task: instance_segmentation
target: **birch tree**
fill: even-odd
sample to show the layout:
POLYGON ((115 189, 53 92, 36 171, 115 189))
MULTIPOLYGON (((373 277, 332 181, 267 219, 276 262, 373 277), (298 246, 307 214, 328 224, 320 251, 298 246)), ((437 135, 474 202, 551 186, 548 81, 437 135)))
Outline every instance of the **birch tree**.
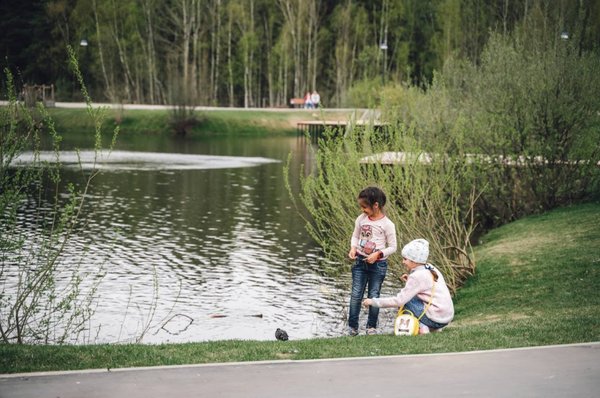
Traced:
POLYGON ((236 24, 239 30, 241 36, 240 41, 242 53, 243 73, 243 104, 245 108, 249 107, 254 105, 253 98, 253 89, 254 83, 253 79, 254 59, 254 54, 257 43, 256 39, 254 15, 254 0, 239 2, 233 6, 235 11, 238 16, 236 20, 236 24))
POLYGON ((148 99, 151 104, 163 102, 161 92, 159 76, 155 34, 156 26, 157 0, 138 0, 138 3, 141 8, 143 18, 139 28, 141 40, 140 41, 144 55, 144 59, 146 64, 148 99))
POLYGON ((218 101, 218 92, 220 76, 221 41, 222 13, 222 4, 221 0, 212 0, 209 6, 210 30, 211 49, 210 56, 210 100, 211 104, 216 104, 218 101))
POLYGON ((339 105, 344 103, 347 92, 353 82, 356 72, 357 55, 365 48, 366 41, 369 36, 368 25, 368 19, 365 10, 358 5, 353 4, 352 0, 348 0, 345 5, 338 5, 334 11, 333 24, 337 29, 336 32, 335 55, 335 103, 339 105))
POLYGON ((171 58, 176 65, 175 69, 169 72, 174 75, 170 79, 177 87, 170 88, 179 92, 176 95, 188 105, 196 102, 198 98, 198 82, 197 78, 198 68, 198 57, 201 23, 200 17, 202 4, 200 0, 173 0, 166 10, 167 25, 164 33, 166 42, 172 44, 171 54, 171 58), (182 77, 178 78, 180 72, 182 77))

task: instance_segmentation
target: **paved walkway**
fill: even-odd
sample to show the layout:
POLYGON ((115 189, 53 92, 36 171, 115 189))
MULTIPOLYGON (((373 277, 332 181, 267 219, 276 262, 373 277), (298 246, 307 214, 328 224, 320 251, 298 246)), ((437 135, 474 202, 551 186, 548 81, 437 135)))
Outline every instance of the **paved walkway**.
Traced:
MULTIPOLYGON (((293 108, 283 107, 277 108, 273 107, 259 108, 229 107, 195 106, 194 109, 198 111, 229 111, 233 112, 246 111, 285 112, 319 112, 322 110, 313 109, 293 108)), ((172 105, 131 104, 94 103, 92 107, 103 107, 113 109, 142 110, 159 110, 172 109, 176 107, 172 105)), ((77 109, 86 108, 86 103, 80 102, 55 102, 54 108, 64 108, 77 109)), ((323 108, 323 111, 328 112, 351 112, 355 111, 360 112, 365 112, 365 108, 323 108)), ((4 106, 8 105, 9 101, 0 101, 0 106, 4 106)))
POLYGON ((600 343, 583 344, 447 354, 440 354, 311 361, 283 361, 148 368, 136 368, 107 371, 60 372, 40 374, 0 375, 0 398, 36 397, 41 398, 100 397, 123 398, 162 397, 170 398, 187 397, 252 397, 271 398, 320 397, 423 397, 427 396, 460 397, 600 397, 600 343))

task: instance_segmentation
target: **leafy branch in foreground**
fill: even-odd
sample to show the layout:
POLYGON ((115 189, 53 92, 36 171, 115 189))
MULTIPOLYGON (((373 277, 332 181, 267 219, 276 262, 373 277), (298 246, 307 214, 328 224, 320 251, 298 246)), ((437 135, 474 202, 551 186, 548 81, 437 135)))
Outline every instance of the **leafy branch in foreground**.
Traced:
MULTIPOLYGON (((79 187, 72 183, 66 184, 67 198, 60 196, 63 191, 60 169, 60 144, 62 139, 43 105, 39 103, 36 109, 29 109, 17 101, 12 73, 6 68, 8 106, 0 109, 0 209, 0 343, 60 343, 75 340, 83 333, 94 310, 95 293, 103 272, 100 268, 95 276, 81 273, 79 267, 85 253, 73 264, 62 256, 71 241, 72 234, 81 226, 83 206, 92 180, 98 173, 96 166, 102 151, 101 127, 105 111, 100 108, 93 108, 73 49, 68 47, 69 64, 78 82, 87 105, 87 111, 94 124, 94 161, 91 171, 84 170, 79 160, 82 182, 79 187), (41 160, 43 134, 49 134, 53 155, 51 161, 41 160)), ((118 132, 115 128, 108 150, 112 151, 118 132)))

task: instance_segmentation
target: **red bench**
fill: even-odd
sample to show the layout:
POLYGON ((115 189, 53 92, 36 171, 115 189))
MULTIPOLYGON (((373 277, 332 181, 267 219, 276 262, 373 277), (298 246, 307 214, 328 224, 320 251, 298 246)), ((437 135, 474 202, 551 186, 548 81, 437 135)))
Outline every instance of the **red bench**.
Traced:
POLYGON ((303 107, 305 102, 303 98, 291 98, 290 101, 290 107, 297 108, 303 107))

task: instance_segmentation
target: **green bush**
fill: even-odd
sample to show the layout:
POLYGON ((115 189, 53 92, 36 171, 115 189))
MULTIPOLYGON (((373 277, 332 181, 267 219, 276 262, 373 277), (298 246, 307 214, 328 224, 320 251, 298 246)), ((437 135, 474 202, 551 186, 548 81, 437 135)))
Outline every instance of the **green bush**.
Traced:
POLYGON ((379 106, 382 86, 381 77, 377 77, 369 80, 368 78, 355 82, 346 94, 346 99, 342 105, 346 107, 365 108, 373 108, 379 106))
POLYGON ((593 194, 599 177, 597 164, 600 154, 600 132, 597 128, 599 121, 600 98, 596 95, 600 89, 600 58, 598 54, 581 52, 570 42, 547 43, 534 37, 525 38, 518 35, 513 39, 493 34, 482 56, 481 65, 465 84, 466 98, 459 106, 472 115, 471 133, 467 141, 480 153, 500 155, 505 159, 519 160, 517 167, 495 167, 487 171, 493 178, 489 195, 505 198, 506 213, 502 218, 517 218, 527 214, 584 199, 593 194))
POLYGON ((571 42, 542 40, 531 34, 517 33, 511 37, 492 34, 478 65, 462 60, 451 60, 426 89, 402 86, 392 90, 384 90, 382 107, 387 120, 409 123, 418 130, 418 138, 424 149, 431 150, 442 141, 450 154, 475 155, 471 184, 486 187, 477 205, 477 216, 480 223, 489 228, 523 216, 598 195, 600 172, 597 166, 600 155, 600 97, 596 94, 600 89, 600 57, 595 53, 582 52, 571 42))
MULTIPOLYGON (((470 238, 474 225, 470 210, 477 195, 477 191, 465 192, 462 185, 471 170, 464 158, 425 154, 413 129, 402 125, 396 125, 383 132, 356 128, 342 136, 329 131, 329 136, 319 141, 315 156, 315 169, 306 176, 300 178, 300 188, 295 192, 289 180, 289 168, 286 173, 288 188, 297 205, 307 210, 310 216, 306 218, 308 231, 337 266, 333 271, 340 272, 346 269, 340 260, 347 258, 351 233, 354 227, 354 222, 360 211, 356 201, 360 190, 369 185, 376 185, 383 189, 389 199, 384 211, 396 225, 399 248, 414 238, 424 238, 430 241, 431 261, 442 269, 452 290, 456 289, 465 278, 473 272, 475 264, 470 253, 470 238), (386 162, 385 152, 404 154, 400 156, 391 155, 391 162, 386 162)), ((401 256, 390 256, 390 267, 393 273, 401 271, 401 256)), ((443 154, 444 150, 441 146, 436 153, 443 154)))

